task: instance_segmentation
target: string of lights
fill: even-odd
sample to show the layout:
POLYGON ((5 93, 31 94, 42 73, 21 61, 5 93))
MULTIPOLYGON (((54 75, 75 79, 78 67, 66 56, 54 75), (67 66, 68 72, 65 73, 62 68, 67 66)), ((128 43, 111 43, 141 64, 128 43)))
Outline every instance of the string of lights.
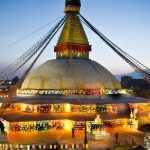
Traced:
POLYGON ((114 114, 118 113, 118 106, 114 104, 108 104, 94 105, 96 104, 90 105, 83 105, 59 104, 49 104, 33 105, 28 104, 14 103, 6 103, 3 107, 4 109, 9 111, 12 110, 16 110, 25 112, 36 113, 36 112, 41 113, 56 113, 60 112, 61 113, 66 112, 70 112, 77 113, 75 112, 84 113, 114 113, 114 114))
POLYGON ((110 94, 120 94, 123 92, 120 90, 104 89, 92 89, 82 90, 78 89, 80 90, 17 90, 17 94, 20 95, 24 94, 31 95, 95 95, 110 94))

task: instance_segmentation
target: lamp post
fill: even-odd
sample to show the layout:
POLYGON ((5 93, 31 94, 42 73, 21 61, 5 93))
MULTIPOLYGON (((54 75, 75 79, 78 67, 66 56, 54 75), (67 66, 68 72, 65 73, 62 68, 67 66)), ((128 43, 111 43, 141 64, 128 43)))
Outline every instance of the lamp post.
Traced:
MULTIPOLYGON (((84 147, 86 150, 88 142, 87 137, 87 133, 86 120, 86 116, 85 119, 85 123, 84 121, 85 126, 84 133, 84 147)), ((79 102, 81 106, 80 95, 79 93, 79 95, 79 102)))
POLYGON ((85 124, 84 137, 84 146, 86 150, 86 145, 88 144, 87 135, 87 133, 86 122, 85 120, 85 124))

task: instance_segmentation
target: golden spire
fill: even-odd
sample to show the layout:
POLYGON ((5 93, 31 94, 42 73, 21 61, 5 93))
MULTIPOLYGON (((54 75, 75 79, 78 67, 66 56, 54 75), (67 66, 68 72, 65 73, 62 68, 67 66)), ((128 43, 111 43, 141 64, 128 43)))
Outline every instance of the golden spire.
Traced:
POLYGON ((55 48, 55 52, 57 53, 57 58, 89 58, 89 51, 91 51, 91 46, 90 46, 86 35, 82 25, 78 16, 78 12, 79 14, 81 3, 80 5, 80 0, 66 0, 65 10, 66 16, 67 14, 67 19, 64 26, 59 38, 57 44, 55 48))

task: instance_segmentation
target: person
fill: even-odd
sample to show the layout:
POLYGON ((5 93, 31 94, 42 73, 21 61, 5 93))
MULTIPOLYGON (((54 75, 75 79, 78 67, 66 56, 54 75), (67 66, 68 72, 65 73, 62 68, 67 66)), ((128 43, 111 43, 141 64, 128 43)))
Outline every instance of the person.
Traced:
POLYGON ((93 130, 93 125, 91 123, 90 130, 91 135, 93 130))
POLYGON ((95 124, 102 124, 102 120, 99 113, 98 115, 97 113, 97 115, 94 121, 95 124))
POLYGON ((115 135, 116 140, 116 144, 118 144, 118 139, 119 135, 117 131, 115 135))
POLYGON ((73 126, 72 131, 72 138, 74 138, 75 134, 75 130, 73 126))

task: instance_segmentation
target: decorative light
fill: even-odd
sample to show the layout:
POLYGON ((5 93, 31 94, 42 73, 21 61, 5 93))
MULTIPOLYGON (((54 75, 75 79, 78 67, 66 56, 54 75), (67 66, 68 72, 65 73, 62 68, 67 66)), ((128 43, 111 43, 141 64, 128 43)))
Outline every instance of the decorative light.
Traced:
POLYGON ((145 133, 144 136, 144 143, 145 143, 148 150, 150 149, 150 133, 145 133))
POLYGON ((64 120, 58 121, 60 120, 56 121, 58 120, 54 121, 39 121, 29 122, 31 121, 27 122, 14 122, 9 124, 9 130, 13 132, 21 132, 36 131, 48 130, 53 128, 54 130, 54 128, 58 130, 62 129, 71 130, 74 124, 74 121, 68 120, 64 120))
POLYGON ((131 110, 130 114, 130 118, 128 122, 129 127, 131 127, 133 129, 138 129, 138 120, 136 120, 137 115, 136 117, 137 113, 137 107, 134 108, 134 106, 131 110))
POLYGON ((73 121, 67 120, 65 120, 64 123, 64 129, 68 130, 72 130, 73 126, 73 121))
POLYGON ((65 104, 65 112, 71 112, 71 105, 69 104, 65 104))
POLYGON ((109 94, 107 95, 112 94, 119 94, 119 90, 103 89, 88 89, 84 90, 80 89, 78 90, 17 90, 17 94, 20 95, 26 94, 29 95, 96 95, 109 94))
POLYGON ((33 112, 34 111, 33 107, 34 109, 33 105, 26 104, 22 104, 21 110, 24 111, 29 112, 33 112))
POLYGON ((2 103, 0 103, 0 108, 2 105, 2 103))
MULTIPOLYGON (((13 110, 20 110, 24 112, 35 113, 37 112, 40 113, 59 112, 75 112, 92 113, 114 113, 114 114, 118 113, 118 106, 113 104, 105 104, 97 105, 93 104, 89 105, 83 105, 67 104, 69 103, 63 104, 43 104, 35 105, 20 103, 7 103, 3 105, 3 107, 6 111, 13 110)), ((2 103, 0 103, 0 108, 2 105, 2 103)), ((136 109, 135 110, 136 112, 136 109)))
POLYGON ((37 110, 37 112, 43 113, 47 113, 51 111, 51 107, 53 107, 49 104, 44 104, 46 105, 39 105, 34 107, 35 110, 37 110))

